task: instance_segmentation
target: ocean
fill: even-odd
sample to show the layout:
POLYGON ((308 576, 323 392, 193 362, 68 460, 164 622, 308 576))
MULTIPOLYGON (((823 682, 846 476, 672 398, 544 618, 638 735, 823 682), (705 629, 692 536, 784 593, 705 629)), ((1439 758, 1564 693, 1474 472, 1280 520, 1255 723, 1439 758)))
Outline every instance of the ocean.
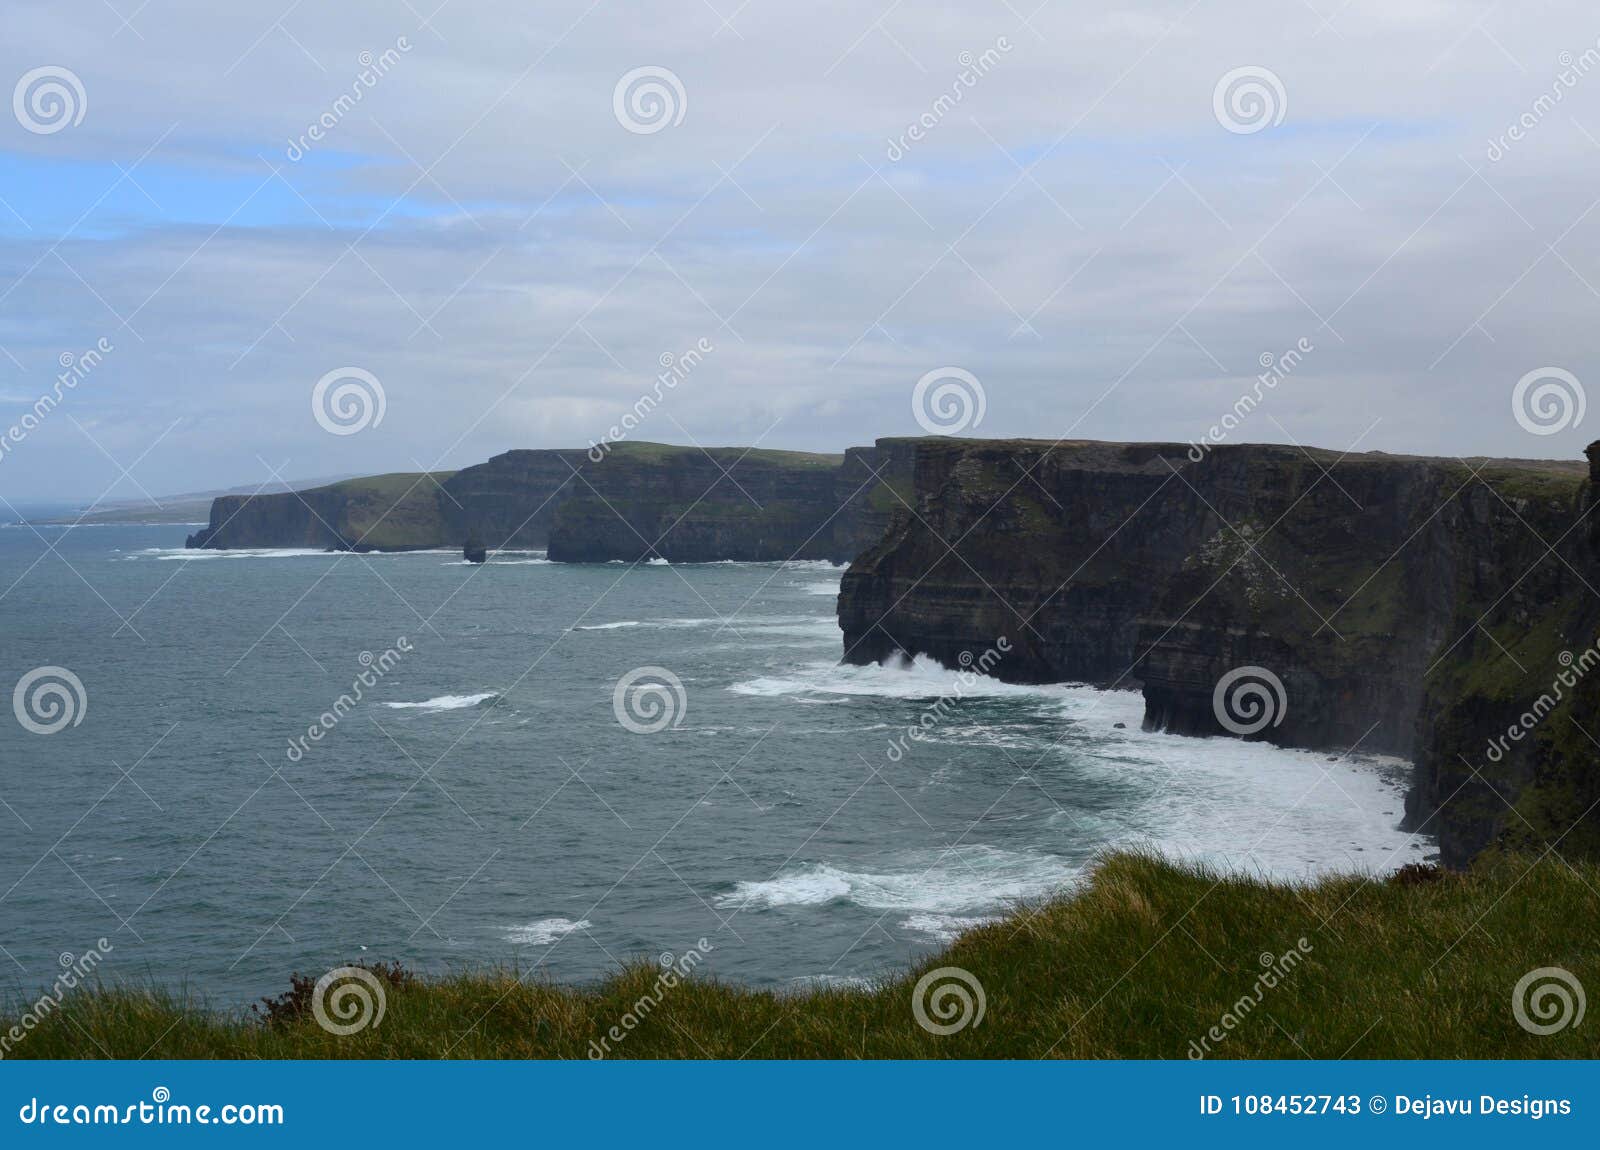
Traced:
POLYGON ((107 939, 104 979, 165 987, 226 1010, 286 988, 290 974, 379 959, 434 973, 513 965, 531 979, 593 981, 628 961, 706 948, 705 973, 768 989, 865 982, 912 963, 968 926, 1074 887, 1099 851, 1140 846, 1229 869, 1283 878, 1389 869, 1432 853, 1432 841, 1400 833, 1406 763, 1142 732, 1140 695, 1071 685, 1019 686, 923 660, 901 666, 844 667, 834 605, 842 570, 827 564, 555 565, 536 552, 495 554, 480 568, 444 551, 365 556, 304 551, 184 552, 184 526, 9 527, 0 530, 0 686, 14 699, 0 721, 0 985, 20 995, 48 984, 62 963, 107 939))

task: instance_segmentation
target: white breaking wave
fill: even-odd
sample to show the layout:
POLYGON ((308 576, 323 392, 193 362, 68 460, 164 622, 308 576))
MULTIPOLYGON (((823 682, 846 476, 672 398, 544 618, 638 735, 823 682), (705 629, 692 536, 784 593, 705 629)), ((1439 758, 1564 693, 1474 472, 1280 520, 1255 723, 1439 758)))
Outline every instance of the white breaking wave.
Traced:
POLYGON ((50 529, 66 531, 78 530, 86 528, 156 528, 183 527, 205 527, 209 525, 207 521, 129 521, 97 522, 49 523, 30 524, 25 522, 9 523, 0 523, 0 528, 11 528, 15 527, 41 531, 50 529))
POLYGON ((550 944, 573 931, 591 928, 592 923, 586 919, 575 922, 561 917, 553 917, 535 921, 527 924, 508 928, 504 937, 513 944, 542 946, 550 944))
POLYGON ((914 660, 859 666, 822 662, 807 664, 790 676, 758 678, 734 684, 728 689, 737 694, 768 697, 791 695, 824 694, 912 699, 935 698, 948 694, 964 698, 987 697, 1034 697, 1065 698, 1075 689, 1067 685, 1031 685, 1006 683, 970 670, 948 669, 932 658, 918 655, 914 660))
POLYGON ((999 920, 1001 916, 962 916, 935 914, 922 912, 914 914, 898 923, 902 929, 925 935, 938 942, 945 943, 953 941, 964 931, 999 920))
POLYGON ((978 844, 945 851, 924 851, 907 853, 903 869, 881 872, 858 871, 819 863, 766 880, 738 882, 734 890, 717 896, 716 905, 726 908, 816 906, 845 902, 873 910, 893 910, 948 915, 1000 909, 1012 903, 1044 897, 1074 884, 1082 873, 1079 866, 1057 855, 1014 852, 978 844))
POLYGON ((804 570, 819 571, 842 572, 847 568, 848 564, 841 563, 837 564, 827 560, 791 560, 781 564, 779 569, 800 571, 804 570))
POLYGON ((860 976, 823 973, 821 974, 800 976, 790 979, 791 983, 799 986, 826 989, 851 990, 870 990, 874 985, 871 979, 860 976))
POLYGON ((460 551, 449 549, 427 549, 388 552, 378 551, 353 552, 324 548, 241 548, 223 549, 145 548, 134 554, 122 556, 123 560, 150 559, 164 561, 275 559, 314 557, 336 558, 340 556, 354 556, 364 559, 393 558, 446 555, 459 555, 460 551))
MULTIPOLYGON (((501 559, 494 557, 502 553, 493 552, 485 563, 475 563, 463 557, 440 565, 447 566, 503 566, 526 565, 553 565, 553 561, 543 558, 519 559, 501 559)), ((431 555, 437 552, 424 552, 431 555)))
POLYGON ((669 618, 646 620, 626 620, 575 626, 574 631, 608 631, 641 627, 649 629, 670 630, 722 629, 740 634, 754 632, 767 635, 814 639, 826 636, 832 642, 839 636, 838 622, 831 616, 798 616, 732 616, 723 618, 669 618))
POLYGON ((467 695, 444 695, 420 702, 385 702, 379 705, 392 709, 411 709, 431 711, 442 711, 476 707, 488 701, 498 699, 498 694, 494 692, 483 692, 467 695))
POLYGON ((238 549, 224 550, 175 548, 146 548, 136 554, 125 556, 127 560, 146 558, 167 561, 185 561, 211 559, 279 559, 314 556, 334 557, 341 553, 318 548, 238 549))

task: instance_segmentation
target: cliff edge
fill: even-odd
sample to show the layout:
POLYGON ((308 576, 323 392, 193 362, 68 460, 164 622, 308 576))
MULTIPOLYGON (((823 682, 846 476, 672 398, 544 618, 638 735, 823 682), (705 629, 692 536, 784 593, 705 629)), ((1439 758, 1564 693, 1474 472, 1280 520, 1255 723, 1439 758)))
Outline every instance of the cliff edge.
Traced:
POLYGON ((571 562, 637 561, 660 557, 674 562, 815 559, 845 563, 880 537, 889 523, 892 482, 909 492, 909 460, 875 447, 853 448, 841 455, 740 448, 699 448, 626 441, 586 450, 514 450, 452 473, 388 475, 352 480, 300 492, 223 496, 212 502, 209 525, 187 538, 190 548, 317 547, 338 550, 457 549, 474 540, 488 549, 547 549, 552 560, 571 562))
POLYGON ((1078 681, 1143 689, 1146 727, 1196 735, 1236 735, 1292 746, 1405 755, 1417 764, 1406 813, 1409 826, 1438 833, 1443 859, 1455 866, 1499 842, 1542 847, 1564 835, 1563 849, 1600 854, 1591 805, 1600 794, 1600 676, 1582 677, 1600 658, 1600 561, 1589 518, 1596 488, 1583 464, 1545 461, 1434 459, 1265 445, 1214 446, 938 439, 896 442, 912 458, 912 497, 896 512, 882 541, 862 554, 845 575, 838 607, 848 662, 864 663, 896 653, 931 655, 952 666, 1007 637, 1009 650, 990 672, 1013 681, 1078 681))

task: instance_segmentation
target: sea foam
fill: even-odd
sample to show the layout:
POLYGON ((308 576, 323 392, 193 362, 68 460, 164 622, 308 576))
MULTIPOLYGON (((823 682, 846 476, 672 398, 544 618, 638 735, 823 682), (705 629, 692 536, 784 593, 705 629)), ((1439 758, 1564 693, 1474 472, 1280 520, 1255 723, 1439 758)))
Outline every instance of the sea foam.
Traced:
POLYGON ((443 695, 419 702, 385 702, 380 705, 386 708, 401 710, 445 711, 475 707, 500 698, 496 692, 481 692, 467 695, 443 695))

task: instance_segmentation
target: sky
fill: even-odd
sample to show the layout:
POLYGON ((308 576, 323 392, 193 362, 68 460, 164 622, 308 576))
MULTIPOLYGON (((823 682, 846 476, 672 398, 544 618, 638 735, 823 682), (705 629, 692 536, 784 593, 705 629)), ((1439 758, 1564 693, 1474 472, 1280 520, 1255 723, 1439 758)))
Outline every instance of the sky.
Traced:
POLYGON ((1600 17, 1588 3, 1517 5, 1423 0, 861 3, 389 0, 253 5, 180 0, 8 0, 0 38, 0 151, 0 498, 20 501, 125 499, 302 477, 465 466, 511 448, 583 446, 603 438, 644 395, 660 398, 627 436, 674 443, 824 450, 925 432, 1034 438, 1297 443, 1346 450, 1576 459, 1600 422, 1584 415, 1584 385, 1600 379, 1600 17))

